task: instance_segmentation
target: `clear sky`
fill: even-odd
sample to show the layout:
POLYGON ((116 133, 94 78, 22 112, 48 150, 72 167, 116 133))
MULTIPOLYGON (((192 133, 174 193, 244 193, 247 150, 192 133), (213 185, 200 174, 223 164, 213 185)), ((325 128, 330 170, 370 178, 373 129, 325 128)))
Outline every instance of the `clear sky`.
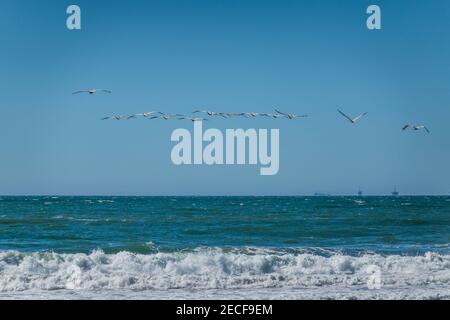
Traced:
POLYGON ((107 1, 1 0, 0 5, 0 149, 0 194, 133 195, 300 195, 324 192, 335 194, 354 194, 360 185, 366 194, 387 194, 397 185, 402 194, 448 194, 450 190, 450 62, 450 3, 445 0, 421 1, 262 1, 213 0, 177 1, 107 1), (289 112, 310 114, 307 120, 233 119, 215 119, 204 126, 218 128, 280 128, 280 170, 277 176, 259 176, 259 166, 174 166, 170 160, 172 130, 182 127, 192 129, 191 122, 138 120, 128 121, 99 121, 102 116, 157 110, 187 114, 199 107, 219 111, 249 111, 272 112, 274 105, 289 112), (66 27, 66 7, 76 3, 82 8, 82 31, 69 31, 66 27), (382 8, 382 31, 369 31, 366 27, 366 7, 376 3, 382 8), (337 113, 337 107, 353 115, 368 111, 369 115, 354 127, 337 113), (73 91, 91 87, 113 89, 112 95, 71 95, 73 91), (425 123, 432 132, 401 132, 405 122, 425 123))

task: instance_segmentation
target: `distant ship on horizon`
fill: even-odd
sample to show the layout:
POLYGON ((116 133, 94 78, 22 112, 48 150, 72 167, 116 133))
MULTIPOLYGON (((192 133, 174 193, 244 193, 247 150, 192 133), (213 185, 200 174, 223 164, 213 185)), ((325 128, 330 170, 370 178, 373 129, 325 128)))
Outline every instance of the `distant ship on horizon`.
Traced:
POLYGON ((397 188, 395 185, 394 190, 391 194, 393 195, 391 196, 399 196, 399 191, 398 193, 397 188))
POLYGON ((363 194, 363 193, 360 187, 359 186, 358 195, 358 196, 362 196, 363 194))

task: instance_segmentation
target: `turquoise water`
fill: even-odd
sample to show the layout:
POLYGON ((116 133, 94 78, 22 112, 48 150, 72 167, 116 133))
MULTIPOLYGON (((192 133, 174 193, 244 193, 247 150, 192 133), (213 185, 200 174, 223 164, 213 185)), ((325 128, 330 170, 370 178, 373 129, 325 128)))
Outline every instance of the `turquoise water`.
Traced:
POLYGON ((147 299, 202 298, 356 299, 450 299, 450 197, 0 197, 0 298, 93 298, 147 299))
POLYGON ((150 253, 156 250, 177 250, 202 246, 211 247, 225 247, 326 248, 337 249, 347 252, 367 251, 413 254, 429 251, 449 252, 450 238, 450 197, 245 197, 2 197, 0 203, 0 250, 39 251, 52 250, 58 252, 72 253, 79 252, 87 253, 95 249, 101 249, 108 253, 115 253, 123 250, 139 253, 150 253))

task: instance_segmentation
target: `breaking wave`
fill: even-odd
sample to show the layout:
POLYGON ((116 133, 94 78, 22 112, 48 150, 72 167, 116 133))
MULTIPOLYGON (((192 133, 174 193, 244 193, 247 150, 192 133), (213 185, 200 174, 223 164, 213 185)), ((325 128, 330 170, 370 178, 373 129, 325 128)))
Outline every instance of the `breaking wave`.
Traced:
POLYGON ((151 290, 184 289, 194 290, 215 289, 255 289, 306 288, 310 289, 344 287, 366 287, 375 270, 379 270, 380 286, 392 288, 409 287, 423 288, 432 287, 448 290, 450 286, 450 255, 428 253, 418 256, 409 256, 370 254, 353 256, 330 252, 325 254, 298 250, 240 249, 200 248, 191 251, 165 252, 144 255, 127 252, 108 254, 98 250, 91 253, 65 254, 48 252, 36 253, 23 253, 15 251, 0 251, 0 292, 4 293, 21 292, 31 290, 151 290))

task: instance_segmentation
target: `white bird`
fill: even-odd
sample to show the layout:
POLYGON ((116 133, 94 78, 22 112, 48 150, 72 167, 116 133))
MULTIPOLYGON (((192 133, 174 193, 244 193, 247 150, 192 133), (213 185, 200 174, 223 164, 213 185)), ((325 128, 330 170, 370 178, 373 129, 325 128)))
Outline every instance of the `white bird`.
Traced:
POLYGON ((367 112, 366 112, 354 118, 352 118, 345 114, 345 113, 338 109, 338 112, 347 119, 353 124, 355 123, 363 117, 369 113, 367 112))
POLYGON ((429 129, 426 126, 422 125, 415 125, 407 124, 401 129, 404 131, 408 129, 414 130, 417 131, 423 129, 428 133, 430 133, 429 129))
POLYGON ((107 93, 111 94, 112 92, 112 91, 104 89, 89 89, 85 90, 80 90, 72 93, 73 95, 83 93, 87 93, 91 95, 95 94, 99 92, 107 93))
POLYGON ((297 118, 304 118, 308 117, 307 115, 303 115, 289 114, 282 112, 276 109, 275 108, 276 113, 285 117, 291 120, 297 118))

